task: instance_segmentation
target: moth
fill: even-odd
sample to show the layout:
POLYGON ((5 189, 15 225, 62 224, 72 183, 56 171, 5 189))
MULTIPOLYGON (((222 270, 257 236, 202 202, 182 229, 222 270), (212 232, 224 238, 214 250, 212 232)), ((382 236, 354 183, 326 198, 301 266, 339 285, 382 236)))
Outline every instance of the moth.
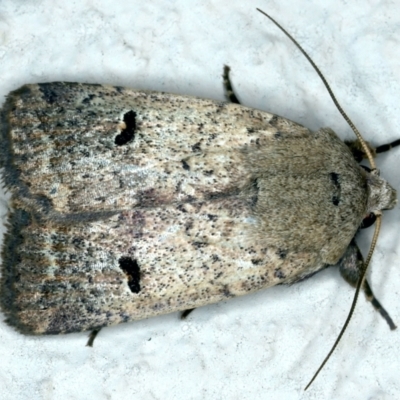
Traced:
MULTIPOLYGON (((328 127, 314 132, 285 118, 236 104, 171 94, 100 85, 56 82, 26 85, 9 94, 0 114, 1 156, 4 184, 12 194, 8 228, 4 241, 0 301, 7 322, 24 334, 55 334, 89 330, 177 311, 188 310, 279 284, 293 284, 329 266, 339 265, 347 281, 354 285, 359 281, 363 260, 354 239, 363 222, 396 204, 396 191, 376 172, 361 167, 346 144, 328 127)), ((371 295, 378 309, 385 314, 365 281, 364 290, 371 295)), ((225 70, 226 86, 230 98, 236 101, 225 70)))

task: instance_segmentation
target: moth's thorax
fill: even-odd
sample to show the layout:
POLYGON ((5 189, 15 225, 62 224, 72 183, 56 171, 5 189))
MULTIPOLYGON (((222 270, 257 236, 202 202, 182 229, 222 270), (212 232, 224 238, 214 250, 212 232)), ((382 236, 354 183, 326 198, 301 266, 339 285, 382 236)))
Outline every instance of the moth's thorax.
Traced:
POLYGON ((354 159, 350 151, 332 130, 324 128, 316 132, 286 133, 277 138, 272 136, 264 137, 265 145, 259 150, 251 152, 248 156, 249 168, 257 177, 258 202, 252 207, 259 218, 259 236, 256 241, 262 241, 267 236, 269 244, 274 243, 277 247, 282 248, 289 243, 294 253, 317 254, 323 264, 334 264, 340 259, 356 232, 367 211, 368 203, 367 175, 354 159))
POLYGON ((395 189, 384 179, 379 176, 378 170, 375 170, 370 173, 366 172, 367 176, 367 183, 369 192, 368 197, 368 213, 375 212, 383 210, 393 209, 397 203, 397 193, 395 189))

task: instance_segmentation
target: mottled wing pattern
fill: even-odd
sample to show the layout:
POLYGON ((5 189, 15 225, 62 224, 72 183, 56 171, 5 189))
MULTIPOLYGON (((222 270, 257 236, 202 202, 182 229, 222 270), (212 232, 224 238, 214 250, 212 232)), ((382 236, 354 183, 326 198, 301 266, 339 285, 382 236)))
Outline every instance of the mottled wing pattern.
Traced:
POLYGON ((355 233, 365 213, 367 200, 365 175, 343 143, 329 129, 314 132, 283 118, 237 105, 175 95, 95 85, 52 83, 25 86, 9 95, 1 116, 1 132, 5 148, 1 154, 6 186, 11 190, 13 208, 3 250, 1 301, 9 323, 28 333, 58 333, 84 330, 200 306, 281 283, 290 283, 339 260, 355 233))

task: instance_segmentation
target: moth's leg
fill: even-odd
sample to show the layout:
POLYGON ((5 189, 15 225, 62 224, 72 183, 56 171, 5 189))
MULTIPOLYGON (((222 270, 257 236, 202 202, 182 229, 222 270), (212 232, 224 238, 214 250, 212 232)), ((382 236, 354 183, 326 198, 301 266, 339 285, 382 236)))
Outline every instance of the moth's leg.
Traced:
POLYGON ((93 329, 91 333, 89 334, 89 338, 87 344, 85 345, 89 347, 93 347, 93 345, 94 341, 101 329, 102 328, 95 328, 97 329, 93 329))
MULTIPOLYGON (((345 143, 349 148, 357 162, 361 162, 362 160, 367 158, 365 153, 359 141, 354 139, 353 141, 345 141, 345 143)), ((395 140, 395 141, 376 147, 371 146, 371 144, 367 142, 366 143, 373 157, 376 157, 377 154, 385 152, 391 150, 391 149, 400 145, 400 139, 395 140)))
MULTIPOLYGON (((364 262, 363 257, 355 241, 353 240, 348 247, 345 253, 338 264, 341 275, 351 286, 356 287, 359 279, 361 270, 364 262)), ((374 295, 368 282, 365 278, 363 286, 363 289, 367 299, 381 315, 386 321, 392 330, 396 329, 396 326, 390 316, 374 295)))
POLYGON ((225 93, 226 98, 231 102, 233 103, 240 104, 240 103, 233 90, 233 89, 230 78, 230 67, 225 65, 224 67, 223 76, 223 82, 225 93))
POLYGON ((381 145, 375 148, 377 154, 385 152, 391 150, 391 149, 400 145, 400 139, 398 139, 394 141, 383 145, 381 145))
POLYGON ((188 309, 182 312, 181 317, 182 320, 186 319, 187 316, 195 310, 195 308, 191 308, 193 309, 188 309))

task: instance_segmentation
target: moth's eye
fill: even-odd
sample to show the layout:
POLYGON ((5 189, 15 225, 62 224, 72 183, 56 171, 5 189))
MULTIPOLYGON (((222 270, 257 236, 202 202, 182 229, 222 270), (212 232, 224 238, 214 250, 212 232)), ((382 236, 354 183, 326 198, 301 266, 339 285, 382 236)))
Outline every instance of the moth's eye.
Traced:
POLYGON ((364 229, 369 227, 374 224, 376 220, 376 216, 374 213, 370 213, 369 215, 364 218, 360 226, 360 229, 364 229))
POLYGON ((370 172, 371 172, 371 170, 368 166, 362 165, 359 166, 362 167, 365 171, 370 172))

